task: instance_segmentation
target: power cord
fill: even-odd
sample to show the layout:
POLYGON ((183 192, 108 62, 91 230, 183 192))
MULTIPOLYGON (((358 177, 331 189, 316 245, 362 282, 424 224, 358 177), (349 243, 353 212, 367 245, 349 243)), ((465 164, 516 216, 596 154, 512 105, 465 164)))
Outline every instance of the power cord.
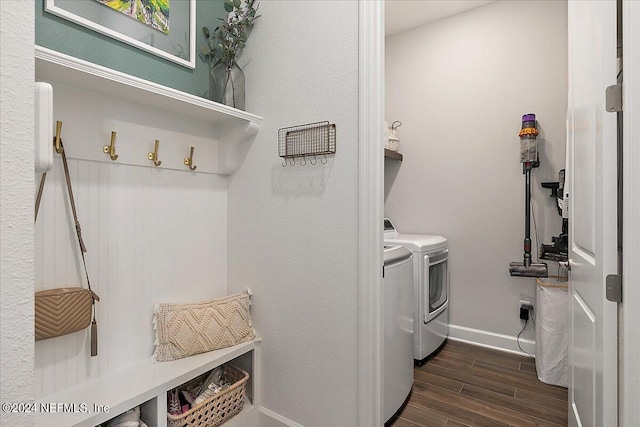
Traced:
POLYGON ((519 341, 520 339, 521 334, 523 333, 528 323, 528 319, 524 321, 526 322, 525 323, 522 329, 518 335, 517 338, 517 344, 520 350, 524 353, 533 358, 534 356, 525 351, 521 346, 519 341))

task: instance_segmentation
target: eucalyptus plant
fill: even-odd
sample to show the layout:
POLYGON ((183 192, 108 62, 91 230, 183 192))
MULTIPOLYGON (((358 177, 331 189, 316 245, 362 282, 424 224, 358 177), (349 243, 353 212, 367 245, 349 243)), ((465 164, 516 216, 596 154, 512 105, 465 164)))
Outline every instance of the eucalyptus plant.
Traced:
POLYGON ((221 62, 230 66, 240 52, 246 45, 249 32, 255 21, 261 16, 257 14, 258 4, 256 0, 225 0, 224 7, 227 14, 225 19, 220 18, 223 22, 211 32, 207 27, 203 27, 203 31, 206 43, 201 49, 201 54, 209 63, 210 68, 218 62, 221 62))

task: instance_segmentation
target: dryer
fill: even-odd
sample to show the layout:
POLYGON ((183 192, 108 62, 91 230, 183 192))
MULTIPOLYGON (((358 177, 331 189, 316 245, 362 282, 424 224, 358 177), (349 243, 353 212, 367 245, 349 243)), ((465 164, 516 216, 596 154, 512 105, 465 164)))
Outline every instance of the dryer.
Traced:
POLYGON ((413 336, 414 358, 420 364, 443 344, 448 334, 449 316, 448 312, 449 298, 448 241, 444 236, 434 235, 399 234, 389 219, 384 218, 384 245, 400 245, 410 250, 413 255, 413 318, 414 332, 413 336))

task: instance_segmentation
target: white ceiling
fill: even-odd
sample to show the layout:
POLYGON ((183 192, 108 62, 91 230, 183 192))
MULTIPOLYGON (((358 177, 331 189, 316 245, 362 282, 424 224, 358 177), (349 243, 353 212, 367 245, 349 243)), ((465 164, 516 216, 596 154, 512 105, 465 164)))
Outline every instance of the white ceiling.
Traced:
POLYGON ((497 0, 385 0, 385 32, 386 36, 394 34, 454 15, 488 4, 497 0))

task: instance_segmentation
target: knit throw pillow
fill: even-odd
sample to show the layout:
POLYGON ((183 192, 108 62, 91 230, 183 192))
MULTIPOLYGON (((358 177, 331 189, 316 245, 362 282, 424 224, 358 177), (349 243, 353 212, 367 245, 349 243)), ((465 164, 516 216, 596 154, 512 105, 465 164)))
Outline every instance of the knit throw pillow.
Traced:
POLYGON ((251 325, 250 312, 250 292, 246 290, 237 294, 222 298, 196 303, 186 304, 156 303, 154 318, 154 327, 156 331, 155 343, 156 347, 154 355, 158 361, 170 361, 201 353, 232 346, 251 340, 256 336, 251 325))

